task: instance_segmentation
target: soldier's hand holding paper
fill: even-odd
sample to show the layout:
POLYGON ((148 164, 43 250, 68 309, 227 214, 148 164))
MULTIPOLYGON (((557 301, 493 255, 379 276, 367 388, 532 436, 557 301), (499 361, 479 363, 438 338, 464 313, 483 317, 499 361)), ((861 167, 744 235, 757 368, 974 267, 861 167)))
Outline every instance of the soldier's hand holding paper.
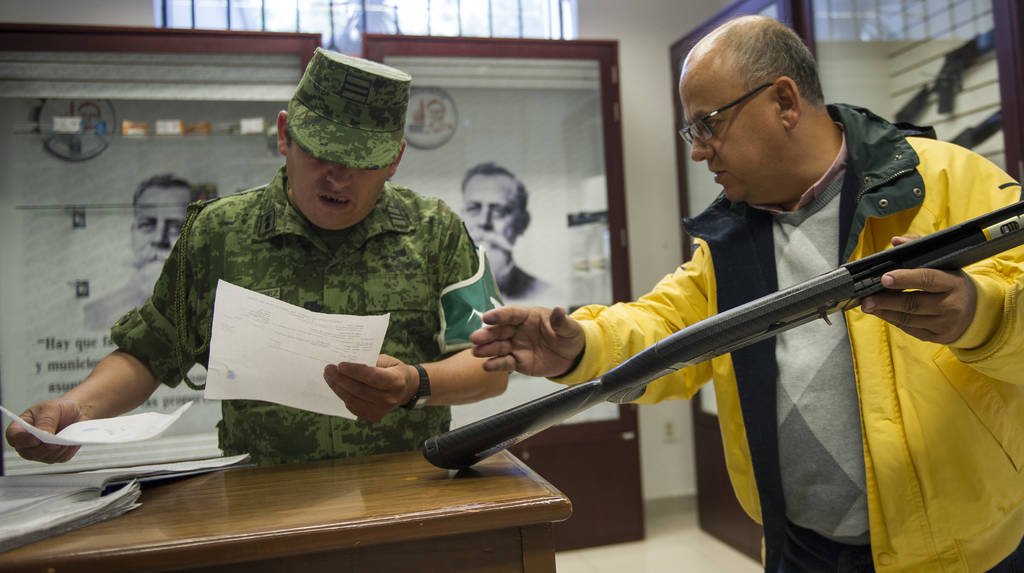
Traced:
POLYGON ((191 401, 184 404, 170 414, 147 412, 116 417, 76 421, 54 432, 33 425, 12 411, 0 406, 0 411, 22 427, 31 435, 43 443, 64 446, 75 446, 87 444, 105 444, 135 442, 155 438, 161 434, 171 425, 192 405, 191 401))
POLYGON ((344 361, 372 366, 376 365, 390 315, 360 316, 316 313, 234 285, 222 280, 218 283, 212 328, 209 365, 205 397, 216 399, 252 399, 272 402, 325 414, 341 416, 352 419, 356 417, 325 381, 324 366, 344 361))

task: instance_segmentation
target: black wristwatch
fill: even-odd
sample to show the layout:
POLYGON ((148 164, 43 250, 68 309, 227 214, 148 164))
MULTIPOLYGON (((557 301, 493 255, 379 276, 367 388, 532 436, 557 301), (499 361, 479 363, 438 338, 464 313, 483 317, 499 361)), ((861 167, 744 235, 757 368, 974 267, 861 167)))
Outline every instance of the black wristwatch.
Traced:
POLYGON ((426 404, 430 396, 430 383, 428 375, 425 369, 419 364, 414 365, 419 374, 419 385, 417 390, 411 398, 403 407, 410 410, 419 409, 423 408, 426 404))

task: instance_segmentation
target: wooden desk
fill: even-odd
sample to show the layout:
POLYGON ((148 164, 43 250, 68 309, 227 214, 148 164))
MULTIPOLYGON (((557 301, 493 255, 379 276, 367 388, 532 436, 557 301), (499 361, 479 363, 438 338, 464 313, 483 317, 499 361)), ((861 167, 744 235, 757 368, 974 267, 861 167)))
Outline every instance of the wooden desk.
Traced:
POLYGON ((376 571, 399 572, 506 571, 555 572, 551 522, 567 519, 572 510, 568 499, 512 455, 504 451, 467 470, 456 472, 434 468, 416 452, 352 459, 221 471, 143 489, 141 508, 116 518, 0 554, 0 571, 227 571, 376 571))

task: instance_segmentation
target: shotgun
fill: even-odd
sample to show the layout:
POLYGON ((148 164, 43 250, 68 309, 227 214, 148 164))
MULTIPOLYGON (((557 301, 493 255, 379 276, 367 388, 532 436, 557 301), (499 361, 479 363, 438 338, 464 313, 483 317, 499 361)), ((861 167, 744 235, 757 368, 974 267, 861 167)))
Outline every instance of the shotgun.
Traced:
POLYGON ((944 270, 958 269, 1024 243, 1024 200, 906 243, 846 264, 826 273, 694 323, 652 345, 594 380, 560 389, 550 394, 427 439, 421 450, 429 462, 440 468, 457 469, 468 467, 543 430, 603 401, 626 403, 641 396, 649 382, 680 369, 744 347, 818 318, 828 321, 828 314, 857 307, 861 298, 882 291, 881 278, 886 272, 897 269, 928 268, 944 270))

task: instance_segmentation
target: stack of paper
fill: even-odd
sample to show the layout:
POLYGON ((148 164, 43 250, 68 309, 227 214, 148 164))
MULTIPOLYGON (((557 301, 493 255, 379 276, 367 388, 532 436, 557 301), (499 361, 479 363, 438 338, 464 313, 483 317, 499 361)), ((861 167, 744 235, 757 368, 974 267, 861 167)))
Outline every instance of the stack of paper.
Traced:
POLYGON ((139 506, 140 482, 175 479, 225 468, 247 465, 250 456, 244 455, 163 464, 104 469, 79 473, 0 476, 0 513, 3 517, 0 527, 0 552, 118 516, 139 506))
MULTIPOLYGON (((39 476, 0 477, 0 514, 5 515, 0 527, 0 552, 114 517, 140 506, 137 500, 141 492, 140 483, 133 481, 108 495, 100 495, 104 488, 103 478, 93 476, 76 484, 71 479, 64 485, 48 483, 10 485, 6 481, 39 476)), ((74 474, 65 474, 67 478, 80 477, 74 474)))
MULTIPOLYGON (((249 456, 244 454, 240 456, 164 464, 102 469, 89 472, 9 476, 0 476, 0 513, 3 517, 0 527, 0 552, 32 542, 118 516, 139 506, 140 481, 176 478, 247 463, 249 456)), ((188 409, 191 401, 170 414, 150 412, 119 417, 75 422, 56 434, 41 430, 22 420, 14 413, 0 406, 0 411, 45 443, 65 445, 130 442, 153 438, 163 432, 188 409)))

